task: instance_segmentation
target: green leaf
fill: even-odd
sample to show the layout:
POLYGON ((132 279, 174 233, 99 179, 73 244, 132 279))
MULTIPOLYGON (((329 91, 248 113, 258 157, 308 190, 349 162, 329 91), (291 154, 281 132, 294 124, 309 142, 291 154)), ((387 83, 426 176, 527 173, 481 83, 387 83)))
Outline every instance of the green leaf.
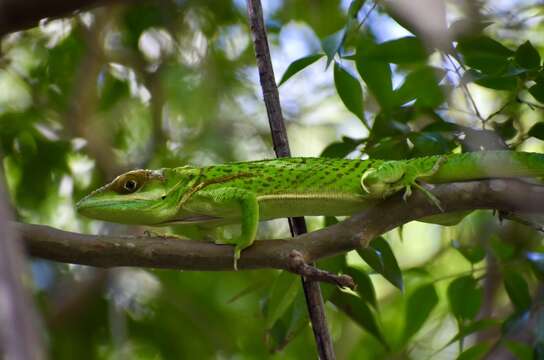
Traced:
POLYGON ((272 328, 267 331, 267 341, 270 352, 280 351, 283 348, 303 330, 308 324, 308 312, 306 306, 305 298, 302 292, 298 292, 297 296, 292 304, 278 320, 274 324, 272 328))
POLYGON ((428 56, 427 51, 420 40, 417 37, 410 36, 388 41, 381 43, 370 49, 365 55, 371 59, 389 63, 402 64, 421 62, 425 62, 428 56))
POLYGON ((343 311, 359 325, 371 334, 387 348, 388 346, 371 309, 361 298, 353 294, 336 290, 330 300, 333 304, 343 311))
POLYGON ((437 75, 433 67, 426 66, 409 73, 406 77, 405 81, 395 93, 398 104, 401 105, 414 99, 417 99, 417 105, 424 107, 428 107, 433 108, 441 104, 445 99, 442 90, 438 84, 437 75))
POLYGON ((480 308, 482 302, 483 292, 481 287, 479 287, 477 281, 470 275, 460 277, 452 281, 448 287, 447 293, 451 309, 454 316, 461 321, 474 319, 480 308))
POLYGON ((299 281, 298 277, 286 271, 282 271, 275 280, 272 286, 268 300, 265 321, 265 327, 270 330, 274 324, 286 311, 293 302, 299 290, 299 281))
POLYGON ((282 76, 278 86, 280 86, 290 78, 305 68, 314 63, 322 57, 323 57, 323 54, 314 54, 296 60, 291 63, 288 67, 285 72, 282 76))
POLYGON ((501 123, 497 122, 493 122, 493 127, 496 132, 505 140, 509 140, 516 136, 517 132, 517 130, 514 126, 514 119, 515 118, 511 117, 509 119, 501 123))
POLYGON ((336 88, 339 95, 346 108, 354 114, 361 120, 364 121, 363 100, 363 94, 361 86, 357 78, 356 78, 340 65, 339 63, 335 62, 334 67, 334 79, 336 88))
POLYGON ((524 68, 529 69, 539 68, 541 62, 541 58, 538 52, 532 45, 528 40, 521 45, 517 49, 514 56, 517 63, 524 68))
POLYGON ((453 248, 459 251, 470 263, 474 264, 479 262, 483 260, 485 256, 485 252, 484 248, 480 245, 476 244, 477 245, 470 246, 462 245, 459 241, 453 240, 451 244, 453 248))
POLYGON ((540 122, 539 122, 534 125, 531 128, 528 133, 529 136, 534 137, 540 140, 544 140, 544 123, 540 122))
POLYGON ((530 294, 528 285, 525 279, 518 272, 511 270, 507 270, 504 274, 504 285, 507 293, 512 303, 518 312, 522 312, 528 310, 532 302, 530 294))
POLYGON ((350 5, 348 11, 348 16, 352 18, 357 18, 357 15, 360 10, 363 6, 366 1, 367 0, 353 0, 350 5))
POLYGON ((477 84, 484 87, 493 89, 497 90, 501 90, 510 91, 516 89, 517 85, 517 78, 514 76, 491 76, 485 75, 474 81, 477 84))
POLYGON ((422 286, 417 289, 408 297, 406 305, 405 318, 404 339, 407 340, 417 333, 424 324, 432 311, 438 303, 438 296, 434 287, 432 284, 428 284, 422 286))
POLYGON ((512 258, 514 254, 515 250, 513 246, 503 241, 495 234, 490 237, 490 241, 491 249, 497 258, 504 262, 512 258))
POLYGON ((491 348, 492 344, 489 342, 483 342, 477 344, 473 346, 461 353, 457 359, 458 360, 477 360, 484 359, 485 356, 491 348))
POLYGON ((377 308, 376 293, 372 282, 369 276, 366 272, 361 269, 354 267, 347 267, 344 271, 346 274, 351 276, 355 282, 357 286, 356 291, 359 295, 361 299, 368 303, 375 308, 377 308))
POLYGON ((529 93, 538 101, 542 103, 544 103, 544 82, 537 82, 537 83, 529 88, 529 93))
POLYGON ((457 50, 462 54, 466 64, 487 74, 496 74, 503 70, 505 70, 508 64, 508 58, 512 56, 513 52, 495 40, 483 35, 479 35, 479 36, 463 38, 458 41, 457 50))
POLYGON ((406 159, 410 153, 410 149, 408 145, 407 140, 405 136, 398 136, 394 137, 390 137, 382 139, 376 143, 369 144, 365 149, 365 153, 369 155, 369 157, 374 159, 395 160, 399 160, 406 159))
POLYGON ((327 57, 327 68, 341 48, 346 37, 346 28, 342 28, 342 29, 333 34, 328 36, 321 41, 321 45, 323 50, 327 57))
POLYGON ((532 347, 524 343, 512 340, 506 339, 504 343, 507 349, 514 355, 515 359, 522 360, 533 360, 533 351, 532 347))
MULTIPOLYGON (((318 268, 319 268, 334 274, 342 273, 346 267, 346 254, 340 254, 335 256, 326 258, 318 261, 317 264, 318 268)), ((324 283, 321 285, 322 289, 322 295, 324 300, 328 300, 333 293, 336 288, 336 286, 329 284, 324 283)))
POLYGON ((444 348, 474 333, 482 331, 499 325, 499 321, 492 319, 483 319, 470 323, 471 324, 461 326, 459 331, 444 347, 444 348))
POLYGON ((435 132, 418 132, 410 135, 409 138, 413 145, 411 157, 419 157, 442 154, 448 153, 455 148, 456 144, 452 141, 445 138, 442 134, 435 132))
POLYGON ((356 67, 362 79, 363 79, 369 90, 383 109, 389 109, 393 107, 395 103, 393 90, 391 69, 388 63, 371 59, 365 53, 365 48, 363 45, 359 45, 357 49, 356 58, 356 67))
POLYGON ((343 142, 335 142, 328 145, 323 151, 320 155, 320 157, 337 158, 343 158, 352 152, 356 150, 360 142, 347 142, 341 141, 343 142))
POLYGON ((368 265, 375 271, 378 273, 382 273, 384 270, 384 265, 381 253, 377 250, 371 247, 361 248, 356 250, 359 255, 365 262, 368 265))
MULTIPOLYGON (((403 282, 402 273, 398 265, 397 261, 391 248, 388 242, 381 236, 376 238, 370 243, 369 247, 373 248, 379 255, 383 264, 383 268, 379 272, 377 268, 372 268, 379 273, 393 285, 402 291, 403 289, 403 282)), ((369 263, 366 263, 370 266, 373 266, 369 263)), ((366 261, 364 257, 362 258, 366 261)))

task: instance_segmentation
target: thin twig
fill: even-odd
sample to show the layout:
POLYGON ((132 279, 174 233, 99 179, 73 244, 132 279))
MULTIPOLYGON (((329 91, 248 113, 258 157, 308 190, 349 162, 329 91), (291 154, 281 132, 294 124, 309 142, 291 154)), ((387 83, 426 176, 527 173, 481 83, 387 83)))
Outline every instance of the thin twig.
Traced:
MULTIPOLYGON (((466 98, 470 103, 474 111, 476 116, 482 121, 482 126, 485 127, 485 123, 484 119, 479 111, 479 110, 473 97, 469 90, 467 85, 463 83, 461 83, 462 75, 459 68, 453 61, 449 55, 445 54, 443 54, 443 56, 453 67, 459 79, 461 88, 462 88, 464 93, 465 93, 466 98)), ((462 63, 458 63, 461 65, 462 67, 462 63)))
MULTIPOLYGON (((274 148, 277 157, 290 157, 290 150, 277 87, 275 80, 260 0, 248 0, 247 4, 250 27, 252 32, 259 76, 270 127, 274 148)), ((306 301, 319 356, 323 360, 335 359, 334 351, 326 320, 323 300, 318 282, 312 281, 302 276, 302 283, 305 295, 306 301)), ((307 232, 304 218, 289 218, 289 223, 292 235, 296 236, 307 232)))

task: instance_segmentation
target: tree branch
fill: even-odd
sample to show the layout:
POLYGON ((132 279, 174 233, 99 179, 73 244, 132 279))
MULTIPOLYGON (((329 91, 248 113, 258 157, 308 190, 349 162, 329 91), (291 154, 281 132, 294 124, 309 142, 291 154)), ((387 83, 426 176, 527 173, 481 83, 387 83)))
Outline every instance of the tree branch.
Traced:
MULTIPOLYGON (((34 256, 56 261, 101 267, 130 266, 195 270, 232 271, 232 247, 203 241, 171 239, 159 237, 147 237, 86 235, 58 230, 47 226, 17 223, 16 227, 22 236, 29 253, 34 256)), ((243 252, 238 264, 239 269, 253 269, 272 268, 290 270, 290 255, 294 250, 300 252, 307 263, 365 246, 375 237, 407 222, 427 216, 439 214, 439 210, 421 192, 417 191, 405 203, 399 194, 374 205, 338 224, 290 239, 259 241, 243 252)), ((494 209, 517 213, 544 213, 544 186, 513 180, 495 179, 490 180, 444 184, 436 186, 432 192, 441 200, 441 205, 446 212, 480 209, 494 209)))

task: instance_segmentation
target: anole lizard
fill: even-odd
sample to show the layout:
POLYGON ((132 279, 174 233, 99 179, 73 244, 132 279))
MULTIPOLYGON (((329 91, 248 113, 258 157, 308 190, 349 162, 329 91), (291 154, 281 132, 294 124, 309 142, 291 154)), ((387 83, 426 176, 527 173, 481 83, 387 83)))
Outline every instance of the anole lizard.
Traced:
POLYGON ((410 195, 412 187, 418 188, 426 193, 431 201, 440 207, 439 200, 421 185, 492 178, 533 177, 544 176, 544 154, 503 151, 484 151, 478 152, 433 156, 397 161, 332 159, 328 158, 288 158, 216 165, 199 168, 188 166, 155 170, 134 170, 119 176, 110 183, 96 190, 78 202, 77 208, 80 213, 92 218, 120 223, 160 226, 174 224, 203 224, 215 226, 237 223, 241 224, 241 236, 226 241, 234 246, 235 267, 241 251, 254 243, 259 220, 310 215, 330 215, 335 216, 350 215, 382 199, 403 190, 405 197, 410 195))

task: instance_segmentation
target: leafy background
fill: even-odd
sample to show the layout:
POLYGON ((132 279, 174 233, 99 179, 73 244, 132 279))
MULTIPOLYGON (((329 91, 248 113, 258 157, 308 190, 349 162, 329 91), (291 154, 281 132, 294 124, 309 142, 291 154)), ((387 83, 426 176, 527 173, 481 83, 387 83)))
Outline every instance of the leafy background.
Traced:
MULTIPOLYGON (((1 40, 0 75, 0 141, 3 167, 17 219, 87 233, 142 233, 142 228, 115 226, 80 218, 74 212, 74 202, 124 170, 137 167, 173 167, 189 163, 198 165, 273 157, 266 115, 260 93, 244 1, 158 1, 103 7, 65 19, 42 21, 38 28, 6 35, 1 40)), ((264 12, 293 154, 301 156, 362 157, 393 159, 484 149, 543 150, 544 75, 541 56, 544 7, 536 1, 417 1, 410 10, 392 2, 350 1, 271 1, 264 1, 264 12)), ((530 359, 544 356, 544 326, 542 308, 544 261, 541 235, 534 227, 496 218, 492 212, 480 211, 449 227, 412 222, 373 241, 369 248, 323 261, 320 267, 352 275, 359 285, 356 293, 323 286, 327 313, 338 358, 449 358, 475 359, 489 357, 530 359)), ((168 359, 189 355, 194 358, 303 358, 315 351, 298 277, 274 271, 207 273, 127 268, 104 270, 32 259, 33 291, 40 310, 51 359, 117 358, 168 359)), ((261 225, 260 236, 286 236, 288 228, 283 219, 261 225)), ((338 221, 333 218, 307 218, 312 230, 338 221)))

